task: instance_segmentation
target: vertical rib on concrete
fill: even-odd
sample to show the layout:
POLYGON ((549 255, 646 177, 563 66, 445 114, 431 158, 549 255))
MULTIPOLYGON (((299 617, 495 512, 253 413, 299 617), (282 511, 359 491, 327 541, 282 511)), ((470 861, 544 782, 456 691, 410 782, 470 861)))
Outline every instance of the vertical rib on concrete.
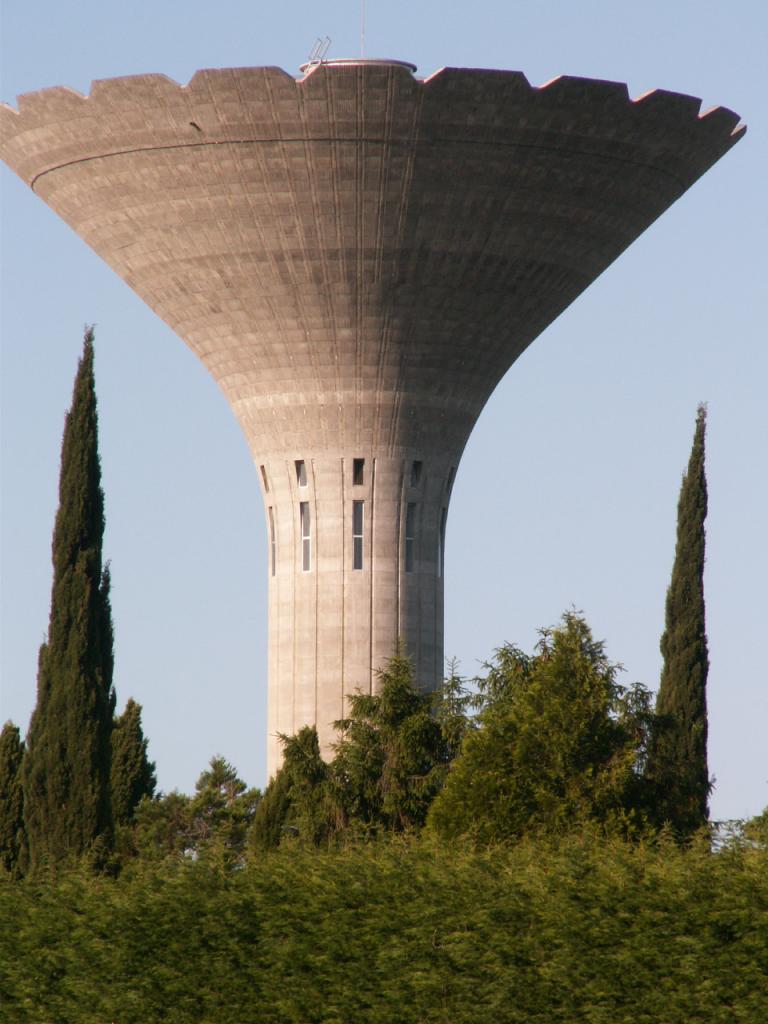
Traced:
POLYGON ((56 88, 20 97, 19 112, 0 106, 0 155, 183 338, 216 378, 240 422, 258 466, 264 466, 268 538, 274 523, 275 567, 270 573, 269 770, 280 760, 276 735, 316 721, 326 751, 349 691, 375 687, 376 672, 401 635, 414 659, 421 686, 433 687, 442 675, 443 599, 439 535, 453 475, 476 417, 503 374, 531 341, 654 220, 742 135, 736 115, 720 107, 700 117, 698 99, 657 91, 630 102, 624 85, 562 77, 537 90, 518 72, 445 69, 423 82, 397 61, 320 64, 298 82, 275 67, 199 71, 185 88, 157 74, 95 82, 90 97, 56 88), (361 568, 355 565, 354 501, 364 501, 361 568), (305 563, 301 507, 308 508, 309 564, 305 563), (365 459, 363 483, 353 482, 354 459, 365 459), (307 485, 296 480, 296 461, 305 462, 307 485))

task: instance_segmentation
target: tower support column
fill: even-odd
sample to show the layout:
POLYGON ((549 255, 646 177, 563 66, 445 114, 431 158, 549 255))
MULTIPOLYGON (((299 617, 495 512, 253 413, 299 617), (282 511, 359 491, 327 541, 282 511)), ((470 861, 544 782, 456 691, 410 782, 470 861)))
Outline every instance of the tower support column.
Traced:
POLYGON ((409 451, 397 456, 354 452, 316 453, 309 450, 267 459, 259 465, 267 520, 269 592, 269 691, 268 770, 272 776, 281 762, 280 734, 291 735, 305 725, 317 725, 322 751, 330 757, 336 734, 332 724, 349 713, 347 697, 355 692, 376 693, 378 674, 401 640, 413 663, 417 685, 424 691, 434 690, 443 676, 443 557, 448 506, 454 466, 441 457, 430 459, 409 451))

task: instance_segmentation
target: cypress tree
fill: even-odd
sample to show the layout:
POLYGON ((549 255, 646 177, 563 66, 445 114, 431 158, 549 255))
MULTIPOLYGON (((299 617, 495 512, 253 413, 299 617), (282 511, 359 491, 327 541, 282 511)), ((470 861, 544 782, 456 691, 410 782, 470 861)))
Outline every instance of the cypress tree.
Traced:
POLYGON ((104 506, 98 450, 98 422, 93 370, 93 331, 88 327, 75 382, 71 407, 66 417, 62 443, 58 506, 52 544, 53 580, 48 634, 39 654, 37 700, 28 731, 23 775, 24 811, 32 870, 108 846, 111 823, 109 782, 111 737, 114 703, 112 686, 113 642, 109 593, 109 571, 102 566, 104 506))
POLYGON ((256 809, 249 833, 248 842, 252 853, 259 854, 278 847, 282 839, 291 809, 291 801, 290 796, 291 782, 288 774, 282 766, 269 783, 256 809))
POLYGON ((21 779, 21 774, 24 752, 24 746, 18 727, 8 720, 0 733, 0 869, 4 869, 13 877, 20 877, 24 872, 26 856, 26 843, 23 818, 23 793, 21 779))
POLYGON ((115 721, 111 739, 111 765, 110 774, 112 819, 115 826, 130 823, 133 819, 135 810, 143 797, 153 797, 156 785, 155 766, 147 757, 147 740, 144 736, 141 723, 141 706, 130 698, 123 712, 115 721))
POLYGON ((670 585, 666 597, 665 629, 661 639, 663 665, 656 706, 657 721, 649 758, 648 772, 655 789, 655 814, 660 823, 668 823, 681 838, 685 838, 707 823, 710 786, 707 758, 707 707, 706 692, 708 661, 703 580, 705 557, 705 520, 707 512, 707 487, 705 471, 706 407, 699 405, 694 438, 688 466, 681 485, 678 507, 676 550, 670 585))

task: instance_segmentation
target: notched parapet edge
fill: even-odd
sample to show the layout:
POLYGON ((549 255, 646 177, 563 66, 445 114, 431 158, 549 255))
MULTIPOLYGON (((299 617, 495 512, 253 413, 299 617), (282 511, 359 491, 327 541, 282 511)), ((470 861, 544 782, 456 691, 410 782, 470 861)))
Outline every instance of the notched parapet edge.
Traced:
MULTIPOLYGON (((521 71, 491 69, 443 67, 424 79, 415 78, 407 68, 392 64, 349 65, 357 76, 361 70, 368 76, 402 76, 404 88, 423 89, 437 100, 444 95, 447 105, 455 95, 480 104, 485 99, 490 104, 529 97, 534 104, 560 105, 588 113, 591 108, 600 108, 607 118, 623 110, 657 116, 668 128, 697 121, 705 123, 712 139, 720 133, 731 144, 746 131, 735 113, 721 106, 700 113, 701 100, 692 96, 655 88, 632 100, 624 83, 562 75, 535 87, 521 71)), ((175 106, 196 98, 217 99, 236 92, 242 100, 243 86, 270 87, 275 101, 296 94, 299 89, 314 88, 329 75, 346 75, 346 65, 321 64, 309 74, 298 79, 276 66, 197 70, 185 86, 164 74, 154 73, 95 80, 88 95, 62 85, 18 96, 18 110, 7 104, 0 104, 0 145, 6 144, 15 136, 61 120, 76 120, 80 116, 123 111, 141 107, 175 106)))
POLYGON ((416 86, 434 92, 444 91, 448 94, 458 89, 471 77, 477 85, 482 83, 489 92, 489 99, 493 99, 494 90, 508 92, 512 90, 528 93, 532 92, 533 88, 524 73, 514 70, 508 70, 473 68, 463 68, 447 66, 438 70, 431 75, 421 80, 413 79, 416 86))
MULTIPOLYGON (((21 94, 17 98, 18 114, 19 118, 38 119, 51 111, 80 109, 80 105, 86 102, 88 97, 76 89, 65 86, 58 86, 21 94)), ((13 110, 12 106, 7 108, 13 110)))
POLYGON ((181 87, 184 91, 192 95, 209 90, 212 84, 224 84, 228 81, 242 81, 243 77, 260 83, 267 79, 273 79, 275 83, 285 86, 295 86, 301 84, 302 79, 297 79, 279 66, 238 67, 215 69, 200 69, 193 74, 186 86, 181 87))
POLYGON ((747 126, 736 112, 726 107, 717 106, 708 108, 700 114, 700 120, 716 130, 734 137, 739 137, 746 132, 747 126))
POLYGON ((659 112, 667 116, 691 120, 698 119, 702 102, 700 98, 685 94, 673 92, 663 89, 655 88, 645 92, 632 101, 633 105, 645 111, 659 112))
POLYGON ((605 103, 612 103, 616 105, 626 106, 630 103, 627 84, 623 83, 599 79, 592 79, 578 76, 558 75, 537 87, 536 91, 541 95, 545 95, 549 99, 583 101, 588 95, 590 99, 596 98, 605 103))
POLYGON ((161 73, 148 73, 136 75, 94 80, 87 100, 92 103, 118 110, 136 106, 137 104, 158 96, 175 97, 182 88, 177 81, 161 73))

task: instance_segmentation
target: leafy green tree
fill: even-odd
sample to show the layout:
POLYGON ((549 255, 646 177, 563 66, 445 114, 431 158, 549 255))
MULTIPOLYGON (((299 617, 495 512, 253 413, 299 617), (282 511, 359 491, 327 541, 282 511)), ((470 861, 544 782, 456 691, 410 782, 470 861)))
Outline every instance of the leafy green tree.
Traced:
POLYGON ((255 813, 249 841, 251 851, 257 852, 276 848, 286 840, 315 847, 328 842, 347 827, 347 819, 335 784, 333 765, 328 765, 321 756, 317 731, 313 726, 306 726, 293 736, 280 736, 283 747, 283 763, 276 776, 270 783, 255 813))
POLYGON ((223 853, 226 860, 232 862, 239 861, 244 855, 248 830, 252 822, 261 794, 257 789, 249 789, 244 781, 238 776, 235 768, 221 756, 211 758, 209 766, 200 776, 196 784, 196 791, 189 804, 189 851, 197 856, 214 849, 223 853))
POLYGON ((708 819, 708 798, 711 788, 707 758, 707 700, 708 652, 703 581, 705 558, 705 521, 707 513, 707 485, 705 471, 706 408, 702 404, 698 409, 693 443, 687 470, 683 478, 678 502, 676 551, 671 580, 666 599, 665 628, 661 640, 663 665, 656 705, 657 723, 649 758, 648 774, 655 787, 654 798, 658 820, 669 824, 678 836, 685 838, 706 824, 708 819))
POLYGON ((758 815, 744 822, 743 827, 743 832, 748 842, 752 843, 765 849, 768 849, 768 807, 758 815))
POLYGON ((452 764, 443 789, 429 809, 429 827, 443 837, 469 836, 483 843, 518 839, 528 832, 561 832, 587 819, 628 824, 640 818, 642 807, 641 772, 650 716, 647 693, 638 685, 628 692, 616 682, 619 666, 609 662, 602 642, 595 641, 583 617, 569 611, 558 626, 541 632, 535 655, 529 656, 510 644, 499 650, 480 686, 479 728, 467 734, 460 755, 452 764))
POLYGON ((194 795, 190 797, 175 791, 152 798, 145 795, 135 809, 132 823, 121 832, 122 846, 120 851, 123 861, 134 859, 153 861, 169 859, 196 860, 211 857, 224 862, 227 866, 238 865, 244 860, 249 830, 261 797, 258 790, 248 788, 231 764, 218 755, 212 759, 197 781, 194 795))
POLYGON ((23 817, 23 793, 21 775, 24 752, 24 746, 18 727, 8 720, 0 733, 0 867, 14 877, 20 877, 24 872, 26 864, 26 840, 23 817))
POLYGON ((109 571, 102 566, 104 508, 98 447, 98 422, 93 370, 93 331, 88 328, 75 382, 71 408, 66 417, 62 445, 58 508, 53 537, 53 582, 48 636, 39 654, 37 700, 27 736, 23 776, 25 817, 32 869, 108 847, 111 827, 110 800, 110 743, 115 699, 112 688, 113 642, 109 593, 109 571))
POLYGON ((439 690, 433 696, 433 708, 434 716, 439 725, 446 748, 446 767, 459 753, 465 736, 474 724, 470 713, 476 702, 476 694, 469 689, 465 679, 459 675, 457 661, 451 660, 449 664, 449 673, 439 690))
POLYGON ((248 848, 254 855, 277 848, 284 836, 291 808, 290 790, 292 785, 289 776, 281 767, 269 782, 256 808, 248 837, 248 848))
POLYGON ((330 840, 348 827, 348 818, 337 782, 335 761, 329 765, 321 757, 318 735, 315 727, 305 726, 294 737, 282 737, 284 752, 282 771, 288 779, 289 787, 290 809, 283 826, 283 833, 314 845, 319 845, 330 840))
POLYGON ((134 811, 134 821, 131 828, 123 832, 121 853, 124 861, 136 856, 145 861, 156 861, 168 858, 182 858, 188 854, 192 846, 192 833, 190 808, 191 798, 174 790, 170 793, 158 795, 152 799, 144 798, 134 811))
POLYGON ((124 825, 132 821, 136 807, 144 797, 152 798, 156 785, 155 764, 148 759, 147 744, 141 725, 141 706, 130 698, 123 712, 115 721, 111 739, 111 767, 110 772, 112 817, 115 826, 124 825))
POLYGON ((340 800, 350 822, 364 829, 402 831, 423 826, 430 803, 442 784, 444 767, 449 759, 449 749, 439 724, 431 713, 432 696, 419 693, 415 686, 412 664, 402 650, 398 650, 389 660, 379 679, 379 692, 375 694, 357 693, 349 697, 350 714, 335 725, 342 733, 336 747, 333 769, 340 800))
POLYGON ((442 696, 437 716, 432 714, 433 696, 419 694, 414 686, 412 665, 402 651, 396 652, 380 675, 379 693, 371 695, 358 693, 350 697, 350 717, 335 723, 341 734, 330 765, 322 759, 316 728, 307 726, 293 736, 281 736, 284 750, 282 766, 268 787, 256 812, 250 836, 250 846, 253 853, 275 848, 288 840, 311 845, 327 844, 344 834, 367 835, 385 831, 406 831, 423 825, 430 802, 438 790, 451 754, 451 742, 458 744, 465 726, 458 723, 465 696, 457 675, 442 696))

